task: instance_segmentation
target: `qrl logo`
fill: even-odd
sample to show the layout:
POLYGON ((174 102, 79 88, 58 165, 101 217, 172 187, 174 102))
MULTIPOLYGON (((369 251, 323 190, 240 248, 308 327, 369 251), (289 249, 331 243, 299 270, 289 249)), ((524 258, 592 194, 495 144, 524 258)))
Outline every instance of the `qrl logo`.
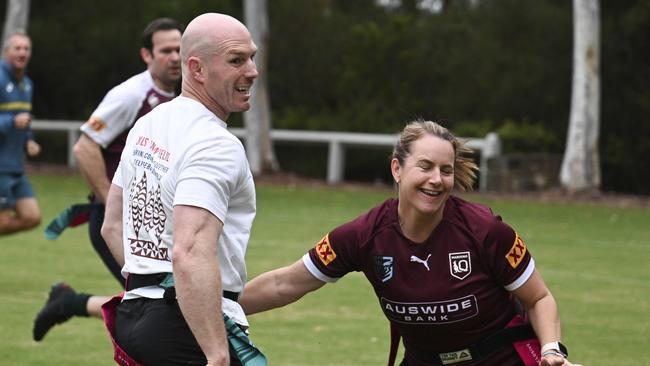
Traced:
POLYGON ((449 257, 450 273, 452 276, 461 280, 465 279, 471 272, 471 263, 470 252, 465 252, 449 253, 449 257))

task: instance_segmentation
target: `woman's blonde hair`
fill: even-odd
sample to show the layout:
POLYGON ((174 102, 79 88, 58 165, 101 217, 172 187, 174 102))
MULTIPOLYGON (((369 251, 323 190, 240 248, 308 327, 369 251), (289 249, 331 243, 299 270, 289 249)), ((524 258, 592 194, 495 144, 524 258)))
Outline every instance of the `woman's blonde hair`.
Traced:
POLYGON ((476 173, 480 170, 473 159, 473 150, 465 145, 465 141, 463 141, 454 136, 448 129, 433 121, 416 120, 408 123, 401 133, 393 151, 392 158, 397 159, 401 167, 406 159, 410 154, 412 143, 420 138, 425 134, 430 134, 450 142, 454 150, 455 157, 454 164, 454 187, 463 191, 471 191, 476 178, 476 173))

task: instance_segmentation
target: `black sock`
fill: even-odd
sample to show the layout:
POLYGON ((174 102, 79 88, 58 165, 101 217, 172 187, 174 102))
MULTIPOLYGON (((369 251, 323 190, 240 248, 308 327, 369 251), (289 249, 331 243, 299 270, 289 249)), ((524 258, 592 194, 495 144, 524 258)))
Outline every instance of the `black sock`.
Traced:
POLYGON ((77 293, 75 294, 71 294, 67 296, 64 301, 64 308, 67 313, 71 315, 88 317, 89 315, 87 311, 87 302, 91 295, 82 293, 77 293))

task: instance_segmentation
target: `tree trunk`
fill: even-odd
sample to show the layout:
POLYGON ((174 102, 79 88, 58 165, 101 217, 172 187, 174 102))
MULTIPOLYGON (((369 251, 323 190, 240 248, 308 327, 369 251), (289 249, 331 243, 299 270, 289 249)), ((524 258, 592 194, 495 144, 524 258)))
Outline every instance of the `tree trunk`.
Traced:
POLYGON ((569 192, 596 190, 600 188, 601 178, 598 147, 600 110, 599 52, 600 34, 599 5, 598 0, 573 0, 574 16, 574 67, 570 119, 565 152, 560 173, 560 182, 569 192))
POLYGON ((268 92, 267 72, 267 49, 269 33, 267 5, 267 0, 244 0, 244 19, 258 48, 255 58, 259 74, 252 91, 250 110, 244 113, 244 124, 247 132, 246 143, 246 150, 252 173, 256 175, 266 172, 280 170, 274 151, 270 133, 272 127, 270 105, 270 100, 268 92))
POLYGON ((26 32, 27 30, 30 6, 30 0, 8 0, 7 2, 5 22, 4 24, 2 42, 3 40, 3 46, 8 36, 19 30, 26 32))

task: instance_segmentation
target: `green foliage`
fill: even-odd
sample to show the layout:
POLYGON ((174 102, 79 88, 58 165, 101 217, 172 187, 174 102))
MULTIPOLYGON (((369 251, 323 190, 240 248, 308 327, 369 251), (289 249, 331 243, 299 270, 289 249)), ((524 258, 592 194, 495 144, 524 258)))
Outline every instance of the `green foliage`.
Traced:
POLYGON ((603 18, 601 35, 602 71, 602 81, 601 138, 600 143, 603 186, 606 190, 631 192, 650 195, 650 187, 647 183, 650 179, 650 144, 648 140, 650 133, 650 123, 647 123, 650 112, 650 90, 647 86, 650 75, 650 69, 641 65, 650 65, 650 50, 647 46, 650 38, 650 2, 640 0, 625 2, 601 2, 603 18))
POLYGON ((556 135, 551 133, 540 123, 532 123, 524 122, 519 124, 507 119, 496 131, 502 142, 503 151, 507 153, 534 152, 552 152, 557 151, 561 144, 556 135))
POLYGON ((109 2, 94 0, 86 1, 63 0, 55 2, 45 1, 31 1, 29 32, 33 39, 33 57, 28 71, 35 83, 34 112, 37 117, 48 119, 65 119, 86 120, 109 89, 133 75, 144 70, 145 65, 140 56, 141 38, 143 29, 147 23, 157 17, 166 16, 173 17, 185 25, 197 15, 206 12, 219 11, 231 14, 241 19, 241 2, 236 0, 220 1, 209 5, 199 0, 171 0, 162 2, 150 0, 139 1, 119 0, 109 2))
MULTIPOLYGON (((449 128, 453 128, 453 131, 455 135, 463 137, 473 137, 484 136, 490 132, 494 132, 496 128, 494 122, 487 120, 482 120, 480 121, 468 121, 455 124, 453 126, 449 126, 449 128)), ((443 123, 446 127, 448 125, 443 123)))
POLYGON ((482 137, 491 132, 496 132, 501 140, 503 153, 528 153, 551 152, 557 152, 562 148, 562 144, 558 139, 557 135, 548 130, 542 123, 518 122, 510 120, 506 120, 497 125, 494 122, 487 120, 475 122, 464 122, 454 125, 453 130, 457 136, 468 137, 482 137))
POLYGON ((67 135, 66 131, 34 131, 34 138, 41 146, 41 153, 35 157, 27 157, 30 162, 54 164, 64 164, 67 160, 68 146, 67 135))
MULTIPOLYGON (((445 8, 438 14, 418 7, 422 0, 395 2, 393 7, 380 7, 375 0, 273 0, 268 3, 270 26, 268 77, 274 127, 281 128, 376 132, 391 133, 399 131, 406 122, 418 117, 450 121, 447 125, 453 129, 465 121, 494 121, 498 129, 505 120, 517 125, 533 122, 543 127, 508 127, 504 133, 528 131, 541 140, 530 146, 519 146, 524 140, 514 142, 513 149, 528 150, 538 145, 545 151, 561 152, 567 134, 571 94, 573 30, 571 1, 561 0, 480 0, 475 7, 469 0, 444 1, 445 8)), ((198 0, 138 1, 63 0, 55 1, 31 1, 30 30, 34 43, 34 56, 28 72, 35 81, 34 111, 37 118, 85 120, 109 88, 144 68, 138 52, 142 27, 156 16, 172 16, 186 23, 196 15, 207 11, 221 11, 242 18, 242 0, 207 2, 198 0)), ((625 1, 601 1, 601 133, 600 146, 604 189, 650 194, 650 158, 635 163, 612 159, 621 156, 618 145, 624 144, 629 156, 650 156, 645 137, 650 135, 650 124, 645 122, 650 114, 649 67, 650 6, 647 0, 625 1)), ((241 116, 234 115, 230 125, 242 126, 241 116)))
MULTIPOLYGON (((464 198, 486 203, 521 235, 535 258, 537 266, 558 303, 561 315, 563 340, 570 348, 573 360, 586 365, 645 365, 650 363, 650 350, 646 345, 648 337, 647 315, 650 311, 650 266, 648 262, 650 229, 647 224, 648 209, 607 207, 594 204, 544 203, 525 200, 492 199, 473 194, 464 198)), ((30 340, 33 318, 44 302, 51 283, 65 279, 79 291, 96 294, 111 294, 119 292, 119 286, 104 267, 88 241, 85 226, 66 230, 57 241, 46 241, 42 233, 45 223, 69 204, 83 201, 87 189, 80 176, 31 176, 43 212, 44 224, 32 231, 0 238, 3 254, 0 258, 0 277, 3 281, 0 302, 0 365, 113 365, 112 348, 104 327, 99 320, 75 318, 53 329, 40 344, 30 340)), ((379 365, 385 363, 388 351, 388 325, 379 308, 374 294, 363 275, 354 272, 333 285, 328 285, 287 307, 249 317, 253 341, 266 353, 272 365, 317 366, 379 365)), ((257 185, 258 210, 246 259, 250 279, 268 270, 290 264, 297 260, 329 230, 355 217, 394 194, 392 190, 348 189, 327 187, 311 188, 280 185, 257 185)))
POLYGON ((327 146, 324 144, 320 145, 308 144, 284 144, 280 143, 275 145, 275 152, 278 159, 282 165, 281 167, 284 171, 293 172, 301 176, 325 180, 326 176, 327 156, 327 146))

